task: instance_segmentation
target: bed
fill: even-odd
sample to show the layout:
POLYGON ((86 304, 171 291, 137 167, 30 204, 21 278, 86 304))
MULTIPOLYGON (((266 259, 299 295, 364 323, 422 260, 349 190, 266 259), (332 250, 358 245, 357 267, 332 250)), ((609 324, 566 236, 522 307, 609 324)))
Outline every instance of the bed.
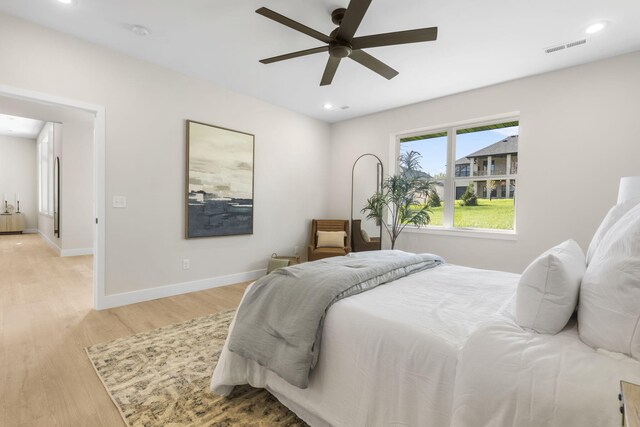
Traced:
MULTIPOLYGON (((522 277, 516 274, 443 264, 336 302, 328 309, 322 330, 322 344, 317 364, 310 374, 307 388, 294 387, 274 372, 229 350, 226 343, 211 380, 211 391, 226 396, 236 385, 247 384, 268 390, 310 426, 574 426, 620 426, 618 395, 620 379, 640 384, 640 362, 621 351, 609 351, 585 344, 585 337, 579 336, 575 313, 558 334, 536 333, 518 324, 516 313, 517 288, 522 277)), ((586 292, 580 296, 587 302, 594 298, 583 281, 586 292)), ((640 209, 637 205, 635 226, 640 230, 640 209)), ((587 312, 580 321, 592 328, 587 312)), ((615 242, 608 245, 608 252, 615 251, 615 242)), ((640 231, 631 236, 640 237, 640 231)))

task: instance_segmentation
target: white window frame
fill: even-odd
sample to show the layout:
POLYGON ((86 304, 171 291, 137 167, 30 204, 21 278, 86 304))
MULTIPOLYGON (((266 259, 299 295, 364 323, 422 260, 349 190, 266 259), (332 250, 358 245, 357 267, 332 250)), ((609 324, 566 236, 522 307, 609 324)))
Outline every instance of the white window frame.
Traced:
POLYGON ((47 122, 38 140, 37 148, 38 158, 38 208, 39 214, 51 217, 53 217, 53 178, 54 138, 53 125, 47 122), (43 173, 46 173, 47 179, 46 188, 43 188, 43 173), (46 160, 43 161, 43 149, 46 150, 46 160))
MULTIPOLYGON (((456 155, 455 136, 458 130, 467 128, 491 125, 511 121, 520 121, 520 112, 515 112, 462 121, 445 125, 441 125, 403 132, 391 136, 390 149, 390 174, 394 175, 399 169, 398 159, 400 154, 401 139, 435 133, 447 132, 447 164, 446 177, 444 181, 444 192, 443 225, 422 227, 408 226, 403 230, 407 232, 439 235, 506 240, 517 240, 517 217, 518 203, 514 207, 514 225, 513 230, 487 229, 454 227, 455 181, 455 169, 456 155)), ((518 173, 522 170, 518 166, 518 173)))

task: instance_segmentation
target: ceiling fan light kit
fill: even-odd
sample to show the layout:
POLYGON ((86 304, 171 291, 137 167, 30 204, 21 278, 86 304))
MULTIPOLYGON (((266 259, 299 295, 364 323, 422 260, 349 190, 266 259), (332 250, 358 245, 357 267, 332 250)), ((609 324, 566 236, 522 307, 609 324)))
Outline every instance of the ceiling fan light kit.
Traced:
POLYGON ((347 8, 337 8, 331 14, 332 21, 337 27, 328 36, 322 33, 264 7, 257 9, 257 13, 311 37, 326 44, 325 46, 313 48, 260 60, 261 63, 266 64, 322 52, 329 52, 329 58, 320 83, 321 86, 330 85, 333 80, 339 64, 343 58, 349 58, 357 62, 389 80, 398 75, 397 71, 362 50, 362 49, 401 44, 424 42, 436 40, 438 28, 434 27, 359 37, 354 36, 372 0, 351 0, 347 8))

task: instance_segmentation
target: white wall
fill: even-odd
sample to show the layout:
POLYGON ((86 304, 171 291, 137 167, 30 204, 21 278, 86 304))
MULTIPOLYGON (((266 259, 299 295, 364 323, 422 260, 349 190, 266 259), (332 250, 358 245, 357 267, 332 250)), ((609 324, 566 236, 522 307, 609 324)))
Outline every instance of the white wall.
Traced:
POLYGON ((615 203, 619 177, 640 174, 640 126, 638 102, 640 93, 640 52, 442 98, 339 123, 333 126, 331 160, 334 167, 331 177, 331 215, 348 218, 350 202, 349 183, 352 162, 361 154, 370 151, 385 160, 385 171, 389 171, 389 145, 393 135, 406 131, 517 111, 521 112, 518 177, 517 222, 518 240, 509 241, 404 233, 396 244, 400 249, 438 253, 453 263, 485 268, 521 272, 536 255, 565 239, 574 238, 585 250, 595 229, 609 208, 615 203))
POLYGON ((82 118, 74 118, 55 125, 56 131, 56 141, 61 142, 61 175, 60 179, 61 191, 60 232, 62 243, 62 255, 92 253, 94 236, 94 211, 93 148, 93 139, 94 121, 92 116, 85 113, 82 118))
POLYGON ((295 244, 303 248, 306 243, 310 219, 324 214, 327 210, 326 176, 328 168, 329 125, 324 123, 221 88, 26 22, 0 13, 0 56, 4 65, 0 68, 0 80, 3 84, 106 106, 106 293, 115 294, 263 269, 271 252, 291 253, 295 244), (185 118, 256 134, 254 235, 184 240, 185 136, 185 118), (127 209, 112 209, 110 201, 114 195, 127 196, 127 209), (182 258, 191 258, 191 270, 182 270, 182 258))
MULTIPOLYGON (((8 202, 16 207, 15 194, 18 193, 20 200, 20 210, 25 218, 25 230, 37 230, 37 190, 36 143, 35 139, 13 137, 0 135, 0 203, 2 203, 4 194, 7 195, 8 202)), ((4 212, 4 204, 1 208, 4 212)))

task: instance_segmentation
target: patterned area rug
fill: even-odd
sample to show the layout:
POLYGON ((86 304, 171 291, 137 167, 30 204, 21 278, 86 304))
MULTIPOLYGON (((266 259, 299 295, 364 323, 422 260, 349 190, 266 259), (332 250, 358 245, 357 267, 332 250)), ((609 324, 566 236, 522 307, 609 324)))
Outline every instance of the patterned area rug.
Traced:
POLYGON ((88 347, 86 351, 106 389, 128 426, 238 426, 307 426, 267 391, 246 386, 236 387, 231 395, 225 398, 213 395, 209 390, 210 379, 224 343, 234 311, 194 319, 190 321, 88 347))

